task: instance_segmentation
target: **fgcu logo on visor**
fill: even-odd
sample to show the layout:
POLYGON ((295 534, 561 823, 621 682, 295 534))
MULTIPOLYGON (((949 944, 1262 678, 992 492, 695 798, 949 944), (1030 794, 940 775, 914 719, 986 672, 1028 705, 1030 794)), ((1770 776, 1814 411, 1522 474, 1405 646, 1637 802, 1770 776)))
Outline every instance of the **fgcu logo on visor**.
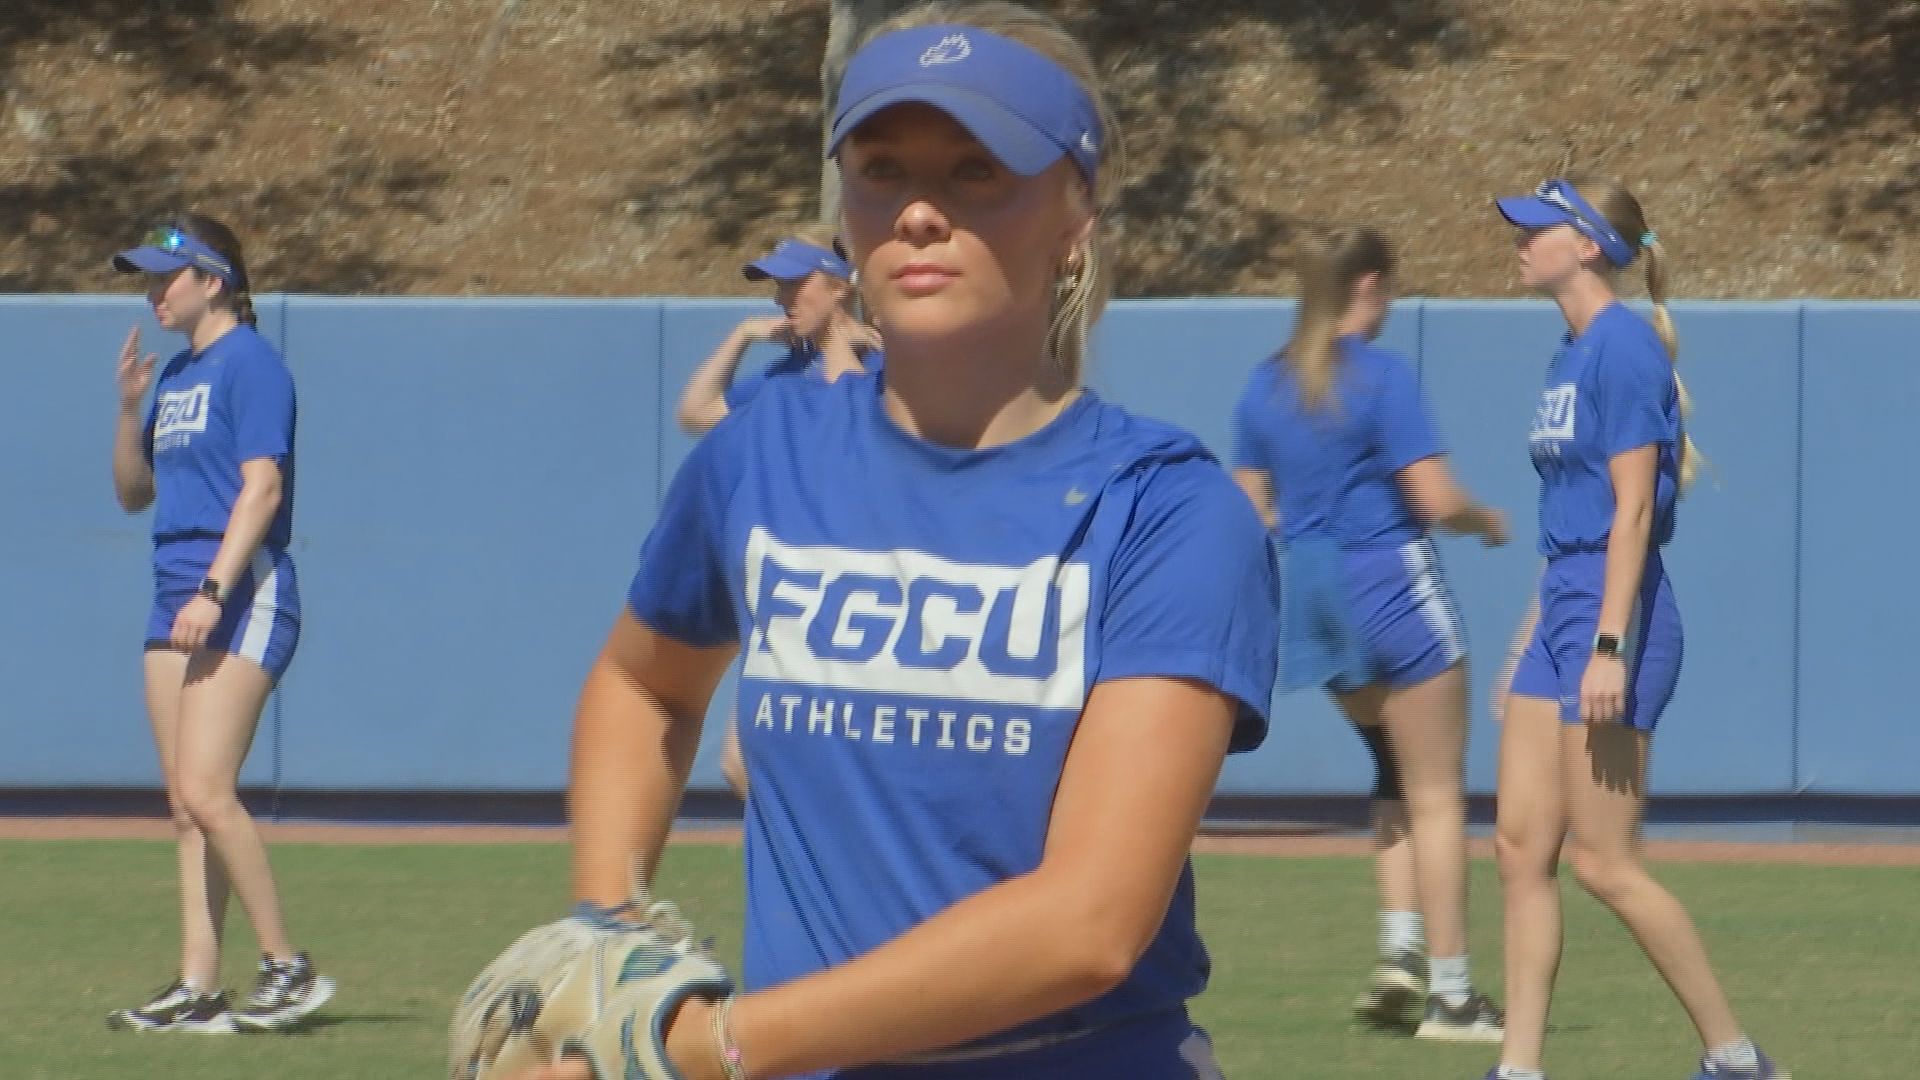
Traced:
POLYGON ((939 108, 963 126, 1011 171, 1024 176, 1038 175, 1063 156, 1070 157, 1090 185, 1097 175, 1102 134, 1093 100, 1069 72, 1044 55, 1017 42, 977 28, 948 25, 911 28, 880 35, 851 59, 840 87, 827 152, 836 155, 847 136, 862 123, 887 107, 911 101, 939 108))
POLYGON ((971 55, 971 46, 964 34, 950 34, 921 54, 920 63, 922 67, 929 67, 937 64, 956 63, 965 59, 971 55))

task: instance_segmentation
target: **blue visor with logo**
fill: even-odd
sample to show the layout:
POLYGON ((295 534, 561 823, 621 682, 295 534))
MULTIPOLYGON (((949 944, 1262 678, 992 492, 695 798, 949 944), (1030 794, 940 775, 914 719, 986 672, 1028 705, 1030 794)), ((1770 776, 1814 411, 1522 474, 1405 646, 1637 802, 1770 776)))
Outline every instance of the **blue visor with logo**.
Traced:
POLYGON ((789 239, 780 242, 770 253, 744 266, 743 273, 748 280, 759 281, 770 279, 785 282, 800 280, 815 272, 822 272, 846 282, 852 278, 852 269, 845 259, 834 252, 798 239, 789 239))
POLYGON ((174 227, 162 227, 147 235, 140 246, 120 252, 113 257, 112 264, 115 270, 127 273, 171 273, 187 266, 192 266, 219 278, 235 291, 243 289, 245 285, 229 260, 201 241, 174 227))
POLYGON ((1071 158, 1090 185, 1096 177, 1103 134, 1094 102, 1069 72, 1041 53, 1009 39, 971 26, 939 25, 893 31, 876 38, 851 59, 841 84, 829 137, 828 155, 837 154, 846 137, 863 122, 891 105, 915 101, 937 107, 962 125, 1008 169, 1022 176, 1036 176, 1064 156, 1071 158))
POLYGON ((1569 225, 1598 245, 1609 262, 1618 269, 1628 266, 1637 255, 1637 248, 1626 241, 1612 225, 1564 179, 1550 179, 1541 184, 1531 196, 1498 198, 1495 202, 1501 214, 1514 226, 1528 229, 1549 227, 1562 224, 1569 225))

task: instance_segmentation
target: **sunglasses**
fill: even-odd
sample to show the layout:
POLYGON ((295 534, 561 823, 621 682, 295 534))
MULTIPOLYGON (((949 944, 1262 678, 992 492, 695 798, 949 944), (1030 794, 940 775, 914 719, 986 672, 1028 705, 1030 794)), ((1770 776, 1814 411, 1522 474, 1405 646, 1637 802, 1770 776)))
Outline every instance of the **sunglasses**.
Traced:
POLYGON ((216 253, 207 245, 174 226, 159 226, 144 236, 141 244, 172 254, 186 257, 202 268, 211 271, 225 279, 230 279, 235 275, 231 264, 216 253))
POLYGON ((1597 228, 1587 217, 1563 192, 1556 181, 1547 181, 1539 186, 1533 194, 1536 198, 1568 214, 1587 232, 1611 232, 1597 228))
POLYGON ((1559 180, 1547 180, 1536 189, 1534 197, 1569 215, 1577 229, 1603 247, 1609 242, 1624 245, 1617 232, 1603 220, 1597 221, 1571 199, 1559 180))

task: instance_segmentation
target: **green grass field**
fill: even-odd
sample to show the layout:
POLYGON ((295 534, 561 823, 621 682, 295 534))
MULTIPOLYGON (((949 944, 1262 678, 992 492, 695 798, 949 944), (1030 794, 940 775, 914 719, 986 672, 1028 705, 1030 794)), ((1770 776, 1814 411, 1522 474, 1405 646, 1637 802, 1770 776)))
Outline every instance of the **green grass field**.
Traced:
MULTIPOLYGON (((303 1032, 273 1037, 114 1033, 102 1024, 106 1011, 138 1001, 171 977, 177 953, 171 845, 142 842, 0 842, 0 1076, 8 1080, 109 1080, 156 1077, 202 1080, 369 1080, 440 1075, 450 1001, 471 975, 522 929, 557 916, 565 903, 566 855, 560 846, 279 846, 273 853, 295 935, 342 984, 341 995, 303 1032)), ((1804 1080, 1912 1077, 1920 1073, 1919 921, 1913 915, 1920 870, 1704 864, 1658 869, 1693 910, 1747 1025, 1804 1080)), ((1197 858, 1205 930, 1216 960, 1213 988, 1194 1006, 1234 1080, 1407 1077, 1476 1080, 1494 1059, 1494 1048, 1437 1046, 1360 1034, 1349 1028, 1345 1011, 1371 957, 1373 923, 1369 866, 1363 859, 1197 858)), ((1689 1077, 1696 1050, 1686 1020, 1623 931, 1593 902, 1569 892, 1567 949, 1548 1063, 1556 1080, 1689 1077)), ((660 891, 695 911, 726 957, 738 957, 740 905, 736 849, 682 846, 669 854, 660 891)), ((1498 991, 1498 901, 1492 867, 1476 866, 1474 935, 1479 981, 1498 991)), ((236 907, 226 971, 229 987, 250 984, 253 944, 236 907)))

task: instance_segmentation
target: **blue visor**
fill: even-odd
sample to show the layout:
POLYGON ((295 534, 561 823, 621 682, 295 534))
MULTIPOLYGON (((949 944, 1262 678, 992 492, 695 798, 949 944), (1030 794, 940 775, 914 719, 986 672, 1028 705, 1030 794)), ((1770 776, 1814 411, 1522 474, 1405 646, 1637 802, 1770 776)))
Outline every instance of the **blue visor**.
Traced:
POLYGON ((962 125, 1008 169, 1022 176, 1036 176, 1064 156, 1071 158, 1089 184, 1096 178, 1103 135, 1094 102, 1069 72, 1044 55, 1012 40, 973 27, 944 25, 901 29, 875 38, 851 59, 841 84, 829 137, 828 155, 836 155, 847 136, 863 122, 891 105, 914 101, 937 107, 962 125))
POLYGON ((219 278, 235 291, 243 290, 244 284, 230 261, 207 245, 177 228, 163 227, 145 237, 141 246, 120 252, 113 257, 112 264, 115 270, 127 273, 170 273, 191 265, 219 278))
POLYGON ((769 279, 785 282, 800 280, 815 272, 822 272, 843 281, 851 280, 853 270, 846 261, 834 252, 797 239, 789 239, 780 242, 769 254, 743 267, 743 274, 748 280, 759 281, 769 279))
POLYGON ((1613 266, 1624 269, 1637 256, 1637 249, 1623 238, 1614 227, 1565 180, 1551 179, 1541 184, 1531 196, 1498 198, 1495 202, 1501 214, 1515 227, 1531 229, 1567 224, 1593 241, 1613 266))

